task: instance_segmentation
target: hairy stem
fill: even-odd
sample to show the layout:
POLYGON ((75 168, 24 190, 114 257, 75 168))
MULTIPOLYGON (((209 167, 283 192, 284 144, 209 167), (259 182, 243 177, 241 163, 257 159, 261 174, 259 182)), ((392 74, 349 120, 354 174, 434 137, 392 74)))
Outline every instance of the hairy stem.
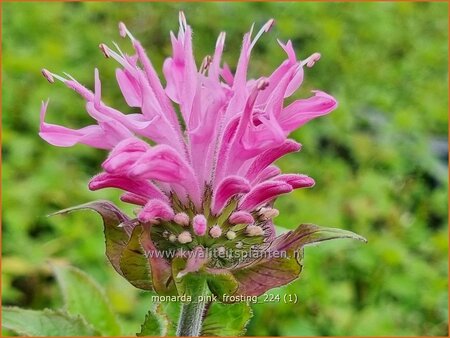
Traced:
POLYGON ((190 303, 184 303, 182 306, 179 320, 177 330, 177 336, 184 336, 197 337, 200 335, 201 331, 204 314, 207 303, 206 297, 208 294, 208 288, 205 282, 195 295, 193 295, 190 303))

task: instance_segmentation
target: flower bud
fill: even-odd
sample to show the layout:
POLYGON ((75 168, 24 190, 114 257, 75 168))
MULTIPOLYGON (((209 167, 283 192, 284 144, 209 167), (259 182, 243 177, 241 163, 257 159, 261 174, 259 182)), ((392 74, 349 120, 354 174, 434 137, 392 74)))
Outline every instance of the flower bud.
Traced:
POLYGON ((194 233, 199 236, 203 236, 206 232, 207 226, 207 221, 204 215, 200 214, 198 215, 196 215, 193 219, 193 225, 194 233))
POLYGON ((176 214, 173 219, 175 223, 179 224, 180 225, 185 226, 189 225, 189 217, 186 213, 182 212, 176 214))
POLYGON ((279 215, 279 211, 278 210, 273 208, 268 208, 264 207, 260 209, 259 214, 260 214, 262 219, 265 220, 269 220, 274 218, 278 216, 279 215))
POLYGON ((236 233, 233 231, 231 230, 226 233, 226 237, 230 240, 232 240, 236 237, 236 233))
POLYGON ((260 236, 264 235, 264 231, 260 226, 254 225, 248 225, 246 229, 246 233, 250 236, 260 236))
POLYGON ((222 234, 222 230, 219 225, 215 225, 210 229, 209 233, 211 237, 215 238, 219 238, 222 234))
POLYGON ((187 231, 184 231, 178 235, 178 241, 182 244, 184 244, 192 242, 192 238, 191 234, 187 231))

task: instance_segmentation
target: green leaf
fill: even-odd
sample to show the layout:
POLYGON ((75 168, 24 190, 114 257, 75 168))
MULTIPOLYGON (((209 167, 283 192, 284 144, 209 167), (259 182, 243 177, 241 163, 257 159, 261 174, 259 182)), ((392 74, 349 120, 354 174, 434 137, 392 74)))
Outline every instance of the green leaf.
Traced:
POLYGON ((346 238, 358 240, 364 242, 368 242, 365 238, 357 234, 350 231, 336 228, 329 228, 311 224, 301 224, 294 230, 277 237, 273 242, 272 247, 279 251, 288 250, 295 250, 304 246, 333 239, 341 239, 346 238))
POLYGON ((120 274, 122 274, 119 264, 120 257, 130 237, 126 231, 128 228, 118 226, 124 222, 129 221, 129 218, 123 213, 113 204, 108 201, 100 200, 76 206, 62 210, 50 215, 50 216, 69 213, 73 211, 89 209, 95 211, 100 214, 103 220, 106 250, 106 255, 116 271, 120 274))
POLYGON ((149 265, 143 249, 140 243, 140 236, 143 230, 141 226, 136 226, 133 230, 132 234, 120 258, 120 268, 123 273, 123 276, 135 287, 146 290, 152 290, 152 285, 149 265))
POLYGON ((231 295, 235 293, 238 288, 238 283, 232 274, 228 270, 222 269, 207 269, 208 274, 207 275, 207 280, 208 286, 211 292, 218 297, 219 300, 222 301, 224 295, 231 295))
POLYGON ((302 252, 298 255, 289 255, 285 257, 279 258, 262 259, 245 266, 238 266, 231 271, 239 286, 236 295, 241 295, 258 296, 271 289, 277 287, 287 284, 298 278, 302 270, 302 265, 299 260, 302 256, 302 252))
POLYGON ((93 328, 80 316, 72 316, 63 311, 54 311, 46 309, 42 311, 28 310, 12 307, 4 307, 2 310, 2 327, 22 336, 97 336, 100 334, 93 328))
POLYGON ((146 315, 144 322, 142 323, 140 332, 135 335, 140 336, 166 336, 169 325, 169 322, 166 316, 163 316, 158 313, 163 311, 161 308, 161 304, 158 304, 156 311, 150 310, 146 315))
POLYGON ((182 303, 178 301, 176 302, 172 302, 168 302, 160 303, 156 310, 159 315, 164 317, 167 324, 167 336, 175 336, 180 314, 181 308, 182 303))
POLYGON ((151 280, 152 287, 154 291, 161 295, 167 295, 176 294, 176 288, 173 281, 171 274, 171 270, 170 263, 163 258, 157 255, 158 251, 155 246, 151 239, 150 234, 150 227, 146 226, 142 226, 143 230, 139 238, 141 248, 142 248, 145 253, 149 268, 148 272, 150 276, 151 280))
POLYGON ((174 277, 176 287, 179 295, 181 296, 185 295, 194 298, 201 294, 201 290, 205 287, 206 279, 205 274, 201 272, 190 272, 186 274, 181 277, 179 277, 181 271, 183 271, 186 267, 186 260, 180 257, 175 257, 172 261, 172 274, 174 277))
POLYGON ((287 232, 291 230, 290 229, 277 225, 274 224, 275 229, 276 233, 277 236, 287 232))
POLYGON ((302 270, 303 247, 307 245, 313 244, 333 239, 346 238, 354 239, 366 242, 366 239, 350 231, 339 229, 322 227, 312 224, 302 224, 296 229, 283 234, 274 239, 265 250, 266 256, 251 263, 245 263, 235 266, 231 271, 239 285, 237 294, 258 296, 271 289, 277 287, 287 284, 298 278, 302 270))
POLYGON ((54 270, 59 284, 61 288, 63 295, 67 312, 74 315, 80 315, 96 329, 103 334, 111 336, 121 334, 121 329, 117 319, 112 310, 108 301, 99 285, 93 279, 83 272, 73 267, 65 266, 54 266, 54 270))
POLYGON ((215 302, 211 304, 203 323, 201 335, 204 336, 239 336, 244 334, 246 330, 246 326, 252 316, 252 311, 250 306, 246 303, 242 302, 231 304, 224 304, 215 302))
POLYGON ((200 286, 203 286, 205 281, 207 282, 208 289, 222 301, 223 295, 231 295, 235 293, 238 288, 238 284, 235 278, 228 270, 222 269, 203 268, 201 259, 196 259, 194 254, 192 259, 187 260, 178 256, 172 260, 172 273, 175 278, 176 287, 179 295, 188 295, 192 297, 197 293, 200 286))

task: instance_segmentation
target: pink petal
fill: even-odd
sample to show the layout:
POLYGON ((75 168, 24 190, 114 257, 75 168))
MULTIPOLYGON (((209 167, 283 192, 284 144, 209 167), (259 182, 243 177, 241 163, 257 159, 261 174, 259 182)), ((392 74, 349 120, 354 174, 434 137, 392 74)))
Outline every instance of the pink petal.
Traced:
POLYGON ((277 166, 273 165, 269 165, 261 171, 259 173, 252 182, 252 184, 254 184, 262 182, 278 175, 282 172, 281 171, 277 166))
POLYGON ((136 80, 127 70, 117 69, 116 72, 116 78, 119 85, 121 91, 127 103, 131 107, 140 107, 142 104, 142 93, 139 84, 136 80))
MULTIPOLYGON (((283 108, 283 104, 284 100, 287 95, 288 88, 293 81, 297 81, 296 77, 302 76, 303 74, 302 68, 298 65, 294 64, 284 71, 280 78, 274 79, 270 82, 268 87, 270 94, 265 101, 261 102, 265 104, 264 110, 267 114, 275 116, 278 118, 283 108)), ((267 94, 264 90, 261 94, 267 94)))
POLYGON ((86 100, 89 101, 94 101, 94 93, 82 85, 77 81, 73 79, 69 80, 67 80, 64 82, 66 86, 75 91, 86 100))
MULTIPOLYGON (((303 80, 304 73, 303 71, 303 67, 300 67, 297 73, 294 77, 289 84, 286 92, 285 97, 290 97, 300 86, 303 80)), ((297 63, 297 59, 293 48, 292 43, 290 40, 285 45, 280 42, 279 42, 281 47, 282 47, 288 56, 288 59, 290 63, 297 63)))
POLYGON ((181 102, 180 97, 179 97, 181 90, 178 85, 181 81, 180 79, 181 75, 180 75, 182 71, 177 68, 172 58, 166 58, 163 64, 163 73, 165 77, 167 84, 165 90, 167 96, 174 102, 178 104, 181 102))
POLYGON ((299 67, 297 71, 294 76, 290 81, 288 86, 285 92, 284 97, 285 98, 292 96, 298 89, 301 85, 303 81, 304 73, 303 67, 299 67))
POLYGON ((112 173, 127 172, 135 163, 146 151, 150 149, 150 146, 146 143, 136 138, 128 138, 116 145, 111 152, 106 161, 103 162, 102 167, 108 172, 112 173))
POLYGON ((136 194, 128 192, 126 192, 120 196, 120 200, 126 203, 134 204, 143 206, 147 203, 148 199, 136 194))
POLYGON ((250 191, 241 201, 239 205, 240 210, 248 211, 252 211, 259 206, 272 200, 278 196, 282 194, 291 192, 294 189, 288 184, 283 182, 277 181, 266 181, 259 184, 250 191))
POLYGON ((226 134, 229 130, 232 131, 235 124, 235 119, 231 120, 228 125, 222 140, 223 154, 219 154, 218 158, 222 162, 221 164, 224 168, 226 174, 232 174, 236 173, 244 161, 250 157, 243 144, 243 138, 250 127, 255 101, 260 91, 264 88, 263 81, 261 81, 261 85, 258 85, 253 88, 251 93, 246 100, 245 107, 242 113, 238 118, 238 123, 234 133, 230 135, 226 134), (226 138, 230 137, 231 143, 227 148, 226 138))
POLYGON ((173 101, 179 103, 182 115, 185 121, 189 121, 189 119, 192 109, 193 102, 197 88, 197 70, 192 49, 192 33, 191 29, 184 20, 180 20, 180 27, 177 39, 173 34, 171 34, 173 53, 173 57, 166 59, 163 65, 163 72, 167 81, 166 93, 173 101))
POLYGON ((262 152, 268 149, 278 146, 283 143, 286 138, 285 134, 271 111, 268 115, 253 115, 253 121, 249 128, 244 135, 241 142, 243 146, 241 157, 247 159, 257 156, 262 152), (259 125, 254 125, 256 121, 259 125))
POLYGON ((57 125, 47 123, 44 121, 46 110, 48 105, 48 101, 42 104, 40 115, 40 130, 39 135, 50 144, 62 147, 69 147, 79 143, 102 149, 111 149, 122 140, 131 136, 132 136, 131 132, 118 122, 112 120, 101 122, 97 125, 93 125, 78 129, 72 129, 57 125))
POLYGON ((285 44, 283 44, 279 39, 278 41, 279 45, 281 46, 286 53, 288 57, 289 62, 292 64, 296 62, 297 60, 296 56, 291 40, 287 40, 289 41, 285 44))
POLYGON ((166 95, 160 80, 150 60, 147 56, 145 51, 139 41, 134 40, 133 45, 140 60, 144 68, 144 70, 148 80, 148 82, 154 93, 159 105, 168 117, 171 122, 172 126, 176 127, 179 133, 179 123, 178 118, 174 109, 172 105, 166 95))
POLYGON ((140 179, 133 179, 119 175, 114 175, 107 173, 100 173, 92 178, 89 184, 89 189, 94 191, 105 188, 118 188, 138 195, 147 198, 160 199, 166 201, 168 200, 167 196, 165 195, 157 188, 151 183, 146 180, 140 179))
POLYGON ((212 78, 212 79, 217 80, 219 79, 220 69, 220 63, 225 41, 226 34, 225 32, 221 32, 217 40, 214 54, 208 75, 212 78))
POLYGON ((287 139, 281 146, 271 149, 267 150, 263 153, 254 159, 247 172, 244 176, 250 181, 254 180, 259 173, 268 166, 281 157, 289 153, 298 151, 301 149, 301 145, 293 140, 287 139))
POLYGON ((116 145, 109 155, 113 156, 123 152, 145 152, 150 149, 150 148, 149 144, 135 137, 131 137, 131 138, 126 139, 116 145))
POLYGON ((129 173, 130 176, 151 179, 160 180, 164 182, 177 182, 185 180, 189 171, 189 167, 174 149, 170 147, 162 145, 159 145, 152 148, 142 155, 136 163, 131 169, 129 173))
POLYGON ((165 202, 158 199, 149 200, 138 215, 139 221, 146 223, 153 220, 160 219, 167 221, 172 220, 174 215, 173 209, 165 202))
POLYGON ((143 96, 142 99, 142 114, 148 119, 152 119, 156 117, 162 120, 167 120, 167 118, 163 112, 155 95, 153 91, 149 85, 147 80, 143 72, 138 73, 138 78, 141 88, 143 96))
MULTIPOLYGON (((268 82, 272 85, 266 90, 262 92, 259 96, 256 105, 268 103, 268 99, 282 79, 285 78, 289 71, 293 66, 298 64, 291 40, 284 44, 278 40, 278 42, 285 51, 288 57, 268 78, 268 82)), ((290 78, 283 96, 288 97, 292 95, 294 91, 296 91, 301 84, 303 80, 303 68, 299 66, 294 75, 290 78)))
POLYGON ((174 185, 178 184, 184 187, 196 206, 200 206, 200 192, 196 177, 192 170, 191 166, 185 161, 181 157, 177 151, 171 147, 166 145, 157 145, 141 156, 134 166, 130 169, 129 174, 131 177, 135 177, 159 180, 163 182, 173 183, 174 185))
POLYGON ((223 67, 220 73, 221 76, 224 80, 229 86, 232 86, 234 81, 234 77, 232 73, 228 64, 224 63, 223 67))
POLYGON ((143 130, 140 133, 158 143, 171 145, 181 153, 184 149, 184 142, 182 139, 178 124, 176 127, 169 121, 169 116, 161 107, 157 97, 148 83, 143 72, 139 72, 138 75, 139 82, 141 86, 143 97, 141 110, 143 119, 153 121, 143 130))
POLYGON ((253 217, 249 212, 245 211, 236 211, 231 214, 229 218, 229 222, 232 224, 251 224, 254 222, 254 218, 253 217))
POLYGON ((220 138, 220 140, 217 155, 215 156, 214 171, 215 176, 214 181, 215 187, 222 179, 226 170, 226 161, 231 144, 234 136, 239 125, 240 116, 237 116, 231 120, 226 127, 220 138))
MULTIPOLYGON (((241 51, 237 65, 232 87, 234 95, 230 100, 225 116, 227 120, 231 119, 236 114, 241 112, 245 108, 248 96, 247 89, 247 75, 248 65, 250 60, 251 52, 254 46, 263 33, 269 31, 273 24, 274 20, 272 18, 262 27, 253 40, 251 37, 253 29, 252 25, 251 31, 245 34, 243 40, 241 51)), ((221 76, 227 76, 226 73, 221 76)))
POLYGON ((247 180, 241 177, 237 176, 229 176, 221 181, 216 189, 213 197, 212 208, 212 212, 214 215, 218 215, 231 198, 236 195, 249 192, 251 188, 247 180))
POLYGON ((90 116, 99 121, 115 120, 119 122, 129 129, 142 134, 142 131, 146 129, 153 124, 155 119, 151 120, 143 118, 142 114, 130 114, 126 115, 115 109, 107 106, 102 103, 96 104, 93 102, 86 102, 86 109, 90 116))
POLYGON ((313 178, 306 176, 308 175, 296 174, 283 174, 273 178, 273 180, 282 181, 291 185, 293 189, 303 188, 310 187, 314 186, 315 182, 313 178))
MULTIPOLYGON (((87 103, 87 109, 90 115, 99 121, 106 119, 113 119, 118 121, 131 130, 158 143, 168 144, 174 147, 180 151, 184 151, 184 143, 182 139, 178 122, 172 124, 169 120, 172 116, 171 112, 173 108, 165 102, 163 108, 155 92, 149 83, 144 72, 136 67, 134 58, 126 57, 130 62, 124 61, 126 75, 129 77, 131 86, 138 86, 140 98, 139 107, 141 107, 142 114, 130 114, 126 115, 112 108, 107 106, 101 102, 99 97, 101 85, 97 69, 95 75, 95 84, 96 90, 94 104, 91 101, 87 103)), ((135 48, 139 47, 135 42, 135 48)))
POLYGON ((303 125, 309 121, 320 116, 328 114, 337 107, 337 101, 332 96, 320 91, 314 91, 315 95, 312 97, 307 99, 297 100, 282 110, 279 122, 285 132, 289 133, 303 125))
POLYGON ((198 89, 190 118, 186 129, 189 139, 191 159, 193 168, 198 178, 200 183, 209 180, 211 172, 216 145, 215 141, 221 120, 227 103, 226 98, 219 83, 207 78, 202 77, 202 88, 198 89))
POLYGON ((254 46, 258 40, 264 32, 268 32, 274 23, 274 19, 270 19, 272 20, 267 21, 256 35, 252 41, 251 39, 251 35, 253 28, 249 33, 245 34, 241 51, 237 67, 233 86, 237 90, 246 82, 247 78, 247 71, 248 65, 250 58, 251 52, 254 46))

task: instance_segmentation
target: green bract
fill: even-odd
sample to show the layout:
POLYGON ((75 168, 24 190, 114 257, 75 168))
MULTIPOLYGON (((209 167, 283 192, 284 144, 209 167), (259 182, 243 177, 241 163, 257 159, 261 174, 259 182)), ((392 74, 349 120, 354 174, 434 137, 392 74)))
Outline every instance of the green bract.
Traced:
POLYGON ((109 201, 96 201, 60 211, 55 214, 62 214, 81 209, 90 209, 99 213, 103 218, 106 247, 106 255, 116 270, 135 287, 146 290, 152 290, 161 295, 194 295, 198 285, 205 284, 210 292, 222 301, 224 296, 258 296, 273 288, 287 284, 296 279, 302 270, 303 247, 328 240, 342 238, 350 238, 366 242, 364 238, 352 232, 339 229, 322 227, 312 224, 301 224, 296 229, 269 240, 263 241, 231 254, 239 257, 233 265, 217 268, 218 262, 225 259, 215 252, 209 252, 206 244, 196 243, 193 247, 173 249, 158 249, 152 240, 153 228, 163 227, 165 225, 142 223, 130 219, 109 201))

